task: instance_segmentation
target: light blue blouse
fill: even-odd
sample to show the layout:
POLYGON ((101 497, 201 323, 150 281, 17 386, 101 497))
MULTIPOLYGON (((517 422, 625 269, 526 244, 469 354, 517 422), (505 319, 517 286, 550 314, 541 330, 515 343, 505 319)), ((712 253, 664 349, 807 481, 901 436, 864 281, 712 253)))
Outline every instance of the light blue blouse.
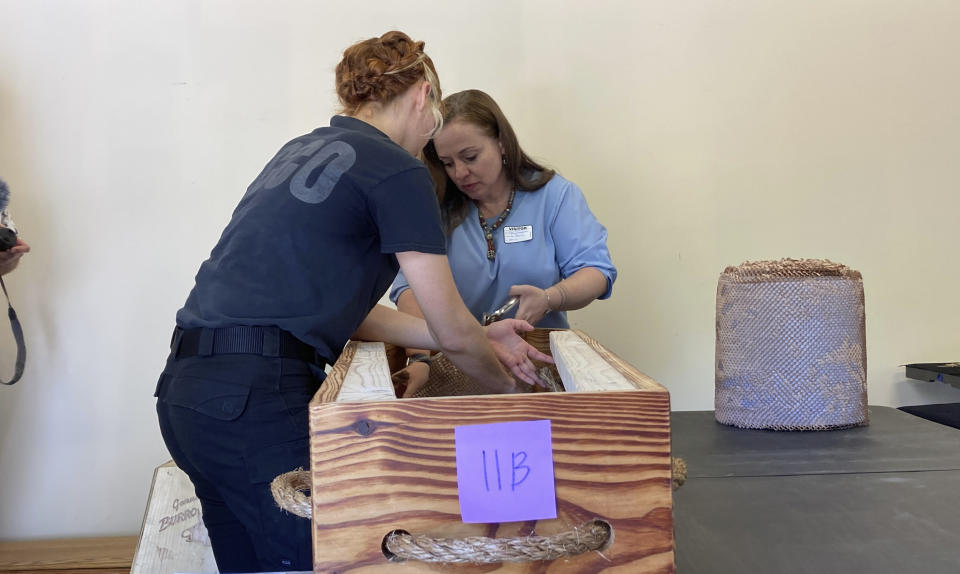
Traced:
MULTIPOLYGON (((495 232, 496 257, 493 261, 487 260, 487 246, 478 218, 476 206, 471 203, 465 220, 447 237, 447 253, 455 282, 461 296, 470 311, 479 321, 483 313, 493 311, 508 299, 510 286, 528 284, 545 289, 583 268, 592 267, 600 271, 607 279, 607 290, 598 298, 605 299, 610 296, 617 273, 606 245, 607 231, 594 216, 578 186, 556 174, 544 187, 531 192, 517 191, 510 214, 495 232)), ((535 326, 545 328, 569 328, 565 312, 550 312, 535 326)), ((390 292, 390 298, 394 302, 409 286, 402 272, 397 275, 390 292)), ((492 226, 497 218, 489 218, 486 225, 492 226)), ((513 318, 515 310, 507 315, 513 318)))

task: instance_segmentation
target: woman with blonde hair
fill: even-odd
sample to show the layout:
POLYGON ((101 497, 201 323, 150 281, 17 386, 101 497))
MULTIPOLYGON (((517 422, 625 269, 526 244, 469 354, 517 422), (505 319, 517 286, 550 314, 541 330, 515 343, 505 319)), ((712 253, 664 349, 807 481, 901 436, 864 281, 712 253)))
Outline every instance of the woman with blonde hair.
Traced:
POLYGON ((311 570, 311 522, 281 512, 274 503, 268 485, 276 475, 309 465, 307 405, 324 379, 324 366, 334 362, 349 337, 441 350, 468 375, 502 393, 514 388, 512 374, 531 383, 535 376, 531 358, 546 359, 516 333, 533 327, 521 321, 482 330, 457 294, 448 265, 437 202, 426 167, 416 157, 441 123, 439 108, 440 89, 433 63, 419 43, 398 31, 349 46, 336 70, 336 85, 343 112, 324 126, 286 143, 248 188, 208 260, 201 265, 192 291, 178 314, 170 354, 156 391, 160 429, 176 464, 188 474, 195 486, 220 572, 311 570), (400 267, 415 288, 426 321, 377 305, 400 267))

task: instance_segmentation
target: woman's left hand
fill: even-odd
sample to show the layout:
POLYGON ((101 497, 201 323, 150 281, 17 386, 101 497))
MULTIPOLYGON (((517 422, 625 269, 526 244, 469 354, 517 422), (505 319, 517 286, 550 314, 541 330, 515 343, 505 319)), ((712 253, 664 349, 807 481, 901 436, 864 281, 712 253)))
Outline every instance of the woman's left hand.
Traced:
POLYGON ((430 367, 428 363, 419 361, 412 363, 403 369, 392 374, 391 378, 398 398, 409 398, 429 381, 429 371, 430 367))
POLYGON ((553 358, 539 351, 524 340, 518 333, 529 331, 534 328, 526 322, 514 319, 505 319, 484 327, 487 337, 501 363, 508 368, 513 375, 529 384, 545 386, 537 374, 532 359, 553 364, 553 358))
POLYGON ((515 316, 518 319, 526 321, 533 325, 540 321, 550 310, 547 305, 548 301, 545 290, 532 285, 513 285, 509 291, 509 296, 519 296, 519 301, 517 310, 515 316))

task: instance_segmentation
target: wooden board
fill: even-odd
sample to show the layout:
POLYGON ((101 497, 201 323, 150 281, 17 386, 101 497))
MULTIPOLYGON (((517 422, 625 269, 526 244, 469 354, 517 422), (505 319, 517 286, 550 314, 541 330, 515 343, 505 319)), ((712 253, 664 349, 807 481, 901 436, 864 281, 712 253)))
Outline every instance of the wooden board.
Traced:
POLYGON ((497 395, 343 403, 315 401, 311 406, 311 459, 315 572, 359 573, 482 572, 594 573, 599 572, 674 572, 674 562, 668 393, 661 386, 659 391, 497 395), (460 425, 544 419, 551 420, 558 519, 523 523, 465 524, 460 520, 453 427, 460 425), (593 518, 605 519, 613 526, 614 542, 608 549, 550 562, 510 563, 479 566, 388 562, 381 549, 384 535, 395 529, 438 537, 493 536, 554 535, 593 518))
POLYGON ((130 574, 167 574, 171 572, 188 572, 192 574, 214 574, 218 572, 207 532, 202 521, 200 504, 192 484, 186 474, 170 461, 156 468, 142 527, 142 531, 130 574))
POLYGON ((388 400, 396 398, 387 361, 384 343, 372 342, 350 343, 356 347, 351 362, 336 400, 339 402, 365 400, 388 400))
POLYGON ((654 391, 662 391, 663 387, 609 351, 584 333, 579 331, 553 330, 549 335, 551 354, 555 362, 562 381, 567 392, 623 391, 640 389, 654 391))
POLYGON ((313 400, 324 402, 369 401, 378 400, 391 400, 396 399, 387 358, 387 352, 385 344, 381 342, 364 342, 350 341, 345 347, 339 359, 331 368, 324 383, 313 400))
POLYGON ((532 346, 544 353, 549 354, 551 353, 549 335, 555 331, 567 331, 567 329, 549 329, 537 328, 533 330, 523 333, 523 338, 532 346))
POLYGON ((8 573, 27 572, 42 572, 52 574, 56 572, 79 571, 91 574, 104 571, 125 572, 129 570, 137 543, 137 536, 124 536, 122 537, 103 537, 0 542, 0 572, 8 573))

